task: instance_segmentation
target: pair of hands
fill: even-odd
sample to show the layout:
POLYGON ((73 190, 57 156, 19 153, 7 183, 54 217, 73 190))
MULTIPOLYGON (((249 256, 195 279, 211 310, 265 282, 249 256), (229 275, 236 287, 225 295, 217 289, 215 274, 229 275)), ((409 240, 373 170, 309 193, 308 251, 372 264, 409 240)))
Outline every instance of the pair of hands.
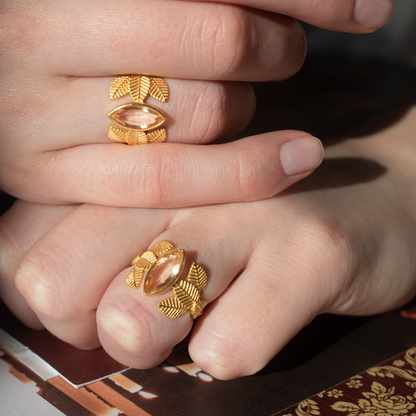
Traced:
POLYGON ((360 33, 375 30, 389 19, 393 10, 393 0, 318 0, 236 0, 223 4, 211 1, 197 2, 163 0, 81 1, 25 1, 5 0, 0 7, 1 31, 2 40, 0 44, 2 98, 0 105, 2 139, 0 145, 0 188, 22 200, 52 204, 90 203, 126 207, 178 207, 257 200, 276 194, 305 175, 292 175, 310 171, 319 164, 320 156, 316 142, 301 142, 292 149, 286 149, 284 157, 288 166, 281 166, 279 151, 285 143, 308 135, 298 132, 277 132, 270 136, 261 136, 221 146, 196 146, 234 135, 243 129, 251 119, 255 108, 255 98, 248 81, 271 81, 289 78, 302 66, 306 50, 305 33, 296 18, 323 28, 360 33), (108 97, 109 84, 116 74, 155 74, 168 79, 171 100, 162 109, 168 116, 167 130, 169 146, 136 147, 116 146, 106 137, 109 121, 106 115, 115 107, 108 97), (296 153, 308 154, 311 146, 315 146, 314 158, 303 161, 296 153))
MULTIPOLYGON (((3 104, 2 128, 6 133, 2 142, 2 187, 27 202, 19 201, 1 219, 1 296, 14 313, 30 327, 46 327, 62 339, 84 349, 101 345, 120 362, 143 369, 159 364, 191 329, 191 319, 169 320, 157 308, 157 297, 145 297, 125 285, 126 267, 137 252, 164 238, 191 253, 209 271, 209 283, 203 298, 212 304, 196 323, 190 345, 191 358, 212 375, 224 379, 251 374, 262 368, 290 338, 319 313, 376 313, 399 305, 412 296, 414 264, 404 264, 405 284, 385 300, 395 266, 407 260, 407 252, 398 253, 387 269, 384 254, 395 247, 383 236, 393 233, 413 241, 412 215, 406 204, 398 213, 391 213, 393 202, 406 198, 395 184, 399 175, 385 175, 375 182, 342 189, 325 189, 318 174, 278 197, 279 192, 310 173, 321 161, 321 145, 304 133, 289 131, 266 134, 223 145, 195 146, 237 133, 251 117, 255 101, 248 84, 215 80, 252 81, 286 78, 296 72, 304 59, 304 36, 296 20, 273 13, 217 3, 123 1, 114 6, 106 2, 84 4, 81 18, 74 12, 77 2, 55 2, 44 25, 35 24, 44 14, 43 2, 35 9, 16 8, 5 22, 16 47, 3 65, 9 106, 3 104), (168 77, 172 100, 164 109, 170 117, 169 143, 132 148, 106 140, 109 75, 146 72, 168 77), (143 208, 113 208, 86 204, 79 206, 43 206, 36 202, 53 204, 90 203, 143 208), (172 208, 225 202, 232 204, 176 209, 172 208), (377 222, 383 218, 390 218, 381 231, 377 222), (374 204, 383 207, 376 215, 371 215, 374 204), (355 209, 344 212, 352 200, 355 209), (202 74, 208 81, 193 80, 202 74)), ((286 14, 327 28, 361 32, 376 28, 387 20, 392 8, 371 23, 359 24, 353 19, 354 2, 307 2, 256 2, 255 6, 286 14)), ((376 159, 394 173, 399 159, 390 152, 389 131, 359 141, 345 142, 330 149, 330 157, 366 157, 377 142, 376 159)), ((405 131, 415 122, 413 112, 395 128, 405 131)), ((365 14, 375 19, 375 12, 365 14)))

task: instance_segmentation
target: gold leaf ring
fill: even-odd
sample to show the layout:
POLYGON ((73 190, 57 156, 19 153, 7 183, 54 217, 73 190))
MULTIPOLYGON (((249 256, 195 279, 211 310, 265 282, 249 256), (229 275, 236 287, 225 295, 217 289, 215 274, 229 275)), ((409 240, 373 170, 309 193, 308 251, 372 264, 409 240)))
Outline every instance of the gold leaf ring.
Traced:
POLYGON ((184 267, 185 261, 185 250, 173 250, 173 245, 167 241, 161 241, 156 244, 145 252, 140 252, 132 262, 133 268, 127 276, 126 281, 129 286, 138 289, 144 277, 144 291, 145 295, 151 295, 160 293, 172 288, 174 296, 161 301, 158 305, 159 309, 167 316, 171 318, 178 318, 184 315, 189 311, 193 319, 195 319, 202 314, 207 302, 200 298, 205 289, 207 284, 207 275, 204 269, 199 265, 193 262, 190 268, 186 280, 179 280, 184 267))
POLYGON ((137 145, 151 143, 160 143, 166 140, 166 130, 160 127, 166 121, 166 117, 164 113, 155 107, 143 102, 149 95, 162 102, 167 102, 169 97, 169 91, 168 86, 165 80, 157 77, 142 75, 127 75, 116 77, 112 82, 110 88, 110 99, 114 100, 122 98, 129 94, 134 102, 118 106, 107 115, 117 125, 110 125, 108 132, 108 137, 114 141, 131 145, 137 145))

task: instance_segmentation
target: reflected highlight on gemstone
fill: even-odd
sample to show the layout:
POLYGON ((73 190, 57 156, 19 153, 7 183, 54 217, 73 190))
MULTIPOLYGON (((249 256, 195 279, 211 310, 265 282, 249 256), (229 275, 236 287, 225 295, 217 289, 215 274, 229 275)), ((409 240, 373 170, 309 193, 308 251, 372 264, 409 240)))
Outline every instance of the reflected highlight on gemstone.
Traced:
POLYGON ((144 284, 144 293, 148 295, 160 293, 174 285, 179 278, 185 262, 185 252, 182 250, 175 250, 158 259, 146 276, 144 284))
POLYGON ((154 107, 140 103, 131 103, 118 107, 107 115, 115 122, 124 127, 144 131, 154 129, 163 124, 166 119, 165 115, 154 107))

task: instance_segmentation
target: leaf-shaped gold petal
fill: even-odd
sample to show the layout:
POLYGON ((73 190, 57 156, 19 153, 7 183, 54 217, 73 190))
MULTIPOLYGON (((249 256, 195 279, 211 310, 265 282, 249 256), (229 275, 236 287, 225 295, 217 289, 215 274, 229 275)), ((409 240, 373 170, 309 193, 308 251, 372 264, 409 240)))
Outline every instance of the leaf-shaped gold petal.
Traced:
MULTIPOLYGON (((152 262, 151 262, 147 259, 143 257, 137 261, 135 262, 134 266, 137 268, 144 269, 142 270, 149 271, 152 266, 152 262)), ((144 257, 144 254, 146 254, 145 252, 143 255, 144 257)))
POLYGON ((143 259, 144 259, 150 263, 152 266, 157 260, 157 258, 153 252, 149 250, 142 255, 143 259))
POLYGON ((127 143, 128 135, 129 135, 128 131, 125 130, 114 125, 110 125, 108 131, 108 136, 111 140, 122 143, 127 143))
POLYGON ((192 264, 187 277, 187 281, 194 285, 198 290, 201 295, 204 291, 207 285, 207 275, 204 269, 199 265, 195 263, 192 263, 192 264))
POLYGON ((189 282, 181 280, 177 285, 173 286, 173 290, 176 296, 183 305, 190 309, 193 307, 196 302, 198 302, 200 295, 197 288, 189 282))
POLYGON ((150 92, 149 92, 152 97, 162 102, 167 102, 169 97, 169 91, 168 86, 165 80, 161 78, 155 77, 150 77, 151 84, 150 88, 150 92))
POLYGON ((129 130, 127 138, 127 144, 131 146, 133 146, 142 144, 146 144, 149 142, 148 141, 146 133, 140 131, 134 130, 129 130))
POLYGON ((137 264, 141 259, 141 256, 145 253, 142 251, 140 251, 132 261, 130 265, 133 266, 137 264))
POLYGON ((144 132, 139 132, 141 131, 137 132, 137 145, 145 144, 149 143, 148 142, 147 134, 144 132))
POLYGON ((162 241, 161 241, 152 246, 149 250, 151 252, 157 257, 159 257, 163 254, 169 251, 173 248, 173 244, 168 241, 164 240, 162 241))
POLYGON ((126 283, 131 287, 136 289, 140 287, 142 280, 143 280, 144 270, 140 268, 133 267, 133 268, 129 273, 126 278, 126 283))
POLYGON ((121 98, 128 94, 130 92, 129 81, 130 76, 119 76, 114 79, 111 84, 110 89, 110 99, 113 100, 121 98))
POLYGON ((159 309, 167 316, 174 319, 182 316, 186 314, 188 310, 187 308, 183 306, 179 300, 175 297, 171 297, 162 301, 158 304, 159 309))
POLYGON ((149 143, 161 143, 165 141, 166 139, 166 130, 164 129, 158 129, 160 130, 156 130, 147 134, 147 138, 149 143))
POLYGON ((150 78, 146 76, 136 75, 132 75, 130 78, 130 94, 134 102, 143 102, 149 93, 150 87, 150 78))
POLYGON ((202 315, 203 311, 203 310, 207 304, 207 302, 200 300, 199 302, 194 304, 190 311, 191 313, 192 318, 195 319, 201 315, 202 315))

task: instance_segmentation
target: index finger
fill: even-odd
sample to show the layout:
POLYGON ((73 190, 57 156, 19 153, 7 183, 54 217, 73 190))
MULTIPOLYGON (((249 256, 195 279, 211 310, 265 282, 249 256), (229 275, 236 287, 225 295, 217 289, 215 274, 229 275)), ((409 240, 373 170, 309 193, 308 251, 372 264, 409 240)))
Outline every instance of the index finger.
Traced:
POLYGON ((227 3, 238 4, 281 14, 286 15, 318 27, 325 29, 343 32, 356 33, 364 33, 373 32, 388 22, 392 15, 394 10, 394 0, 287 0, 227 0, 227 3))

